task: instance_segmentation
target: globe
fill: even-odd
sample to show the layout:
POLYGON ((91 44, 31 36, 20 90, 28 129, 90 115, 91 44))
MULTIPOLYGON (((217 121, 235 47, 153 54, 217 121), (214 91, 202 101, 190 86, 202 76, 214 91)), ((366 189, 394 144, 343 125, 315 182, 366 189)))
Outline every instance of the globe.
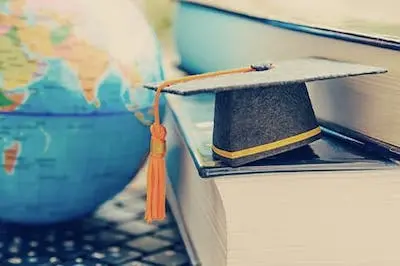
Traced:
POLYGON ((110 199, 126 187, 141 167, 146 158, 150 139, 149 126, 152 121, 152 107, 153 93, 145 89, 142 84, 163 80, 163 73, 157 39, 142 13, 131 0, 0 0, 0 102, 0 154, 2 162, 0 172, 0 220, 28 224, 42 224, 59 222, 82 217, 95 211, 98 206, 110 199))

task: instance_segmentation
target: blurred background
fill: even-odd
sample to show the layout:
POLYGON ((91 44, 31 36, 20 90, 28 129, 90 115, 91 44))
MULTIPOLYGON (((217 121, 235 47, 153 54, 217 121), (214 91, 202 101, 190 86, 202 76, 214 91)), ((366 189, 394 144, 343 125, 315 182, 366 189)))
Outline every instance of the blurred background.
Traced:
POLYGON ((146 16, 149 23, 153 28, 161 44, 164 55, 164 57, 172 57, 174 52, 173 47, 173 34, 172 27, 174 16, 175 6, 175 2, 170 0, 131 0, 136 2, 141 8, 146 16))

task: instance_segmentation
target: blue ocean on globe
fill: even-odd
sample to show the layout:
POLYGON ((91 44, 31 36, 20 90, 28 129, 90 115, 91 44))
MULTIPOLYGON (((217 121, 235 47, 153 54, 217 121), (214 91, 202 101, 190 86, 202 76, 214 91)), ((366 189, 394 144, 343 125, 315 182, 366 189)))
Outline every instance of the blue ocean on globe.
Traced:
POLYGON ((113 197, 128 185, 146 160, 150 137, 149 127, 153 118, 152 108, 153 92, 143 88, 143 84, 163 80, 163 74, 160 50, 155 36, 142 14, 130 0, 120 0, 117 7, 112 1, 68 1, 68 5, 60 1, 33 0, 17 1, 10 0, 0 2, 0 85, 4 95, 3 101, 9 101, 9 105, 0 108, 0 154, 2 161, 0 172, 0 220, 29 224, 53 223, 78 218, 91 213, 100 205, 113 197), (119 18, 104 19, 110 12, 115 12, 119 18), (101 28, 101 32, 95 30, 101 28))

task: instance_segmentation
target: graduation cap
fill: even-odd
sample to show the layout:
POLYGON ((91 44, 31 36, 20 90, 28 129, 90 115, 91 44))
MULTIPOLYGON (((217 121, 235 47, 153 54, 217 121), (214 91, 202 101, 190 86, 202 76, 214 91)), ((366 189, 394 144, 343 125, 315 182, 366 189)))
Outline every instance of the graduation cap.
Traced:
POLYGON ((159 202, 156 208, 152 199, 156 190, 158 199, 165 196, 163 188, 156 188, 154 184, 165 185, 156 174, 165 175, 165 166, 161 159, 166 152, 165 139, 166 132, 160 121, 158 110, 158 98, 161 92, 186 96, 207 93, 215 93, 215 104, 213 138, 212 152, 213 156, 229 166, 236 167, 308 145, 321 137, 321 130, 318 124, 308 93, 306 83, 314 81, 370 74, 386 73, 386 69, 319 58, 303 58, 299 59, 255 65, 243 68, 184 77, 180 79, 168 81, 158 84, 149 84, 144 87, 157 91, 155 102, 155 123, 151 126, 152 138, 148 177, 148 203, 146 211, 146 220, 163 218, 163 208, 164 202, 159 202))

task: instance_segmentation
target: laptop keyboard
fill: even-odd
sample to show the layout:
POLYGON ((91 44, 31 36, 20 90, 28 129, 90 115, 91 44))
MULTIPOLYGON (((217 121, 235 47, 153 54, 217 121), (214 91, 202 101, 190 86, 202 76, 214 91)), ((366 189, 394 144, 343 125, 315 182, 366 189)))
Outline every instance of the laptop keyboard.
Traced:
POLYGON ((77 221, 49 226, 31 227, 13 225, 2 223, 0 227, 0 265, 6 266, 10 265, 69 266, 112 266, 116 265, 129 266, 152 266, 157 265, 180 266, 191 265, 177 228, 176 223, 168 207, 167 210, 167 217, 164 221, 153 224, 148 224, 143 220, 145 201, 144 191, 129 189, 103 205, 94 215, 77 221))

